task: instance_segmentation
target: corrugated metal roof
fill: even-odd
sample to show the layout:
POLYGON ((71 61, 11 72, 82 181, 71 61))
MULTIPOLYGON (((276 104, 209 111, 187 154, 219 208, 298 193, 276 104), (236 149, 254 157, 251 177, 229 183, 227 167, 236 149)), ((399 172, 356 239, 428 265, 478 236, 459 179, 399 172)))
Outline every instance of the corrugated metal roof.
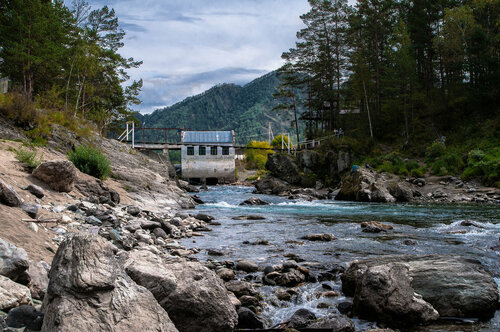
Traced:
POLYGON ((183 142, 186 143, 233 143, 232 131, 185 131, 181 134, 183 134, 183 142))

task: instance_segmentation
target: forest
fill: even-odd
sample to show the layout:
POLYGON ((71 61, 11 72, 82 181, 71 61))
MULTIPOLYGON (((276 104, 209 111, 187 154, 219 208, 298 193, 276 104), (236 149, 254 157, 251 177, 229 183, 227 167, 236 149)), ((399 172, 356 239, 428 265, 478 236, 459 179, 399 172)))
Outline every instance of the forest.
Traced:
POLYGON ((5 118, 26 129, 28 136, 35 140, 43 142, 50 133, 50 122, 78 128, 77 120, 86 121, 96 126, 102 134, 132 118, 131 105, 140 103, 138 96, 143 81, 128 82, 127 69, 140 66, 141 62, 122 57, 119 53, 125 33, 119 26, 114 10, 107 7, 93 9, 83 0, 73 0, 71 10, 60 0, 0 0, 0 77, 5 77, 9 79, 11 93, 4 95, 0 94, 0 114, 5 118))
POLYGON ((379 170, 404 175, 412 173, 417 176, 429 171, 437 175, 460 175, 464 178, 480 177, 486 184, 500 186, 500 0, 402 0, 357 0, 353 7, 345 0, 309 0, 310 10, 301 16, 305 27, 297 32, 296 46, 281 54, 286 63, 277 71, 281 78, 279 92, 285 103, 281 106, 292 110, 300 103, 305 109, 298 121, 306 123, 305 137, 315 138, 329 135, 335 129, 343 128, 346 137, 358 156, 357 162, 369 162, 379 170), (306 98, 298 98, 299 91, 306 98))

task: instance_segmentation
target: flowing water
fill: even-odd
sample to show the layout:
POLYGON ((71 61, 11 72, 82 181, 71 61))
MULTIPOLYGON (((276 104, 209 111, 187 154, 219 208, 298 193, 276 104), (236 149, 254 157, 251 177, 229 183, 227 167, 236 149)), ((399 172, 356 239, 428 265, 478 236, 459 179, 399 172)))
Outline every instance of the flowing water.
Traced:
MULTIPOLYGON (((195 247, 202 249, 197 256, 200 260, 214 259, 204 249, 215 249, 225 253, 219 260, 251 259, 263 266, 284 263, 287 254, 296 254, 311 271, 324 269, 335 264, 346 266, 349 261, 380 255, 399 254, 452 254, 478 259, 492 272, 498 285, 500 284, 500 252, 491 248, 500 244, 500 206, 423 204, 391 204, 343 202, 331 200, 311 201, 290 200, 281 197, 252 194, 253 188, 237 186, 214 186, 198 194, 206 204, 197 207, 195 211, 213 215, 222 225, 212 227, 214 232, 206 232, 204 236, 184 240, 183 244, 188 248, 195 247), (373 234, 361 232, 360 223, 364 221, 377 221, 393 225, 395 230, 384 233, 373 234), (312 233, 332 233, 338 239, 331 242, 313 242, 300 240, 300 237, 312 233), (264 206, 238 206, 249 197, 258 197, 272 204, 264 206), (231 218, 244 215, 261 215, 265 220, 235 220, 231 218), (471 221, 481 227, 460 225, 463 220, 471 221), (258 240, 267 240, 270 245, 251 245, 258 240), (404 240, 413 240, 413 244, 406 245, 404 240)), ((279 301, 271 295, 276 287, 264 286, 258 289, 265 297, 264 316, 274 324, 284 321, 299 308, 307 308, 323 316, 345 297, 315 299, 314 294, 322 289, 322 283, 310 283, 300 288, 292 303, 279 301), (331 308, 317 309, 319 302, 327 303, 331 308)), ((499 310, 490 322, 478 324, 462 324, 460 329, 468 331, 500 331, 500 315, 499 310)), ((355 324, 361 329, 376 326, 372 323, 356 319, 355 324)), ((328 282, 340 294, 341 284, 339 279, 328 282)), ((438 326, 437 330, 446 329, 438 326)))

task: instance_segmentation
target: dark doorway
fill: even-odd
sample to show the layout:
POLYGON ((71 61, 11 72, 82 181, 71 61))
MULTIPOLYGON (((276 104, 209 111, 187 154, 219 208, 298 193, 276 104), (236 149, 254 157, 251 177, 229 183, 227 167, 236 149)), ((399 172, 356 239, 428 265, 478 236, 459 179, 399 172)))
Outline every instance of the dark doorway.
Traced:
POLYGON ((197 186, 197 185, 201 185, 202 183, 201 179, 199 178, 189 178, 188 183, 189 181, 189 184, 197 186))
POLYGON ((207 178, 206 181, 206 185, 217 185, 218 183, 218 178, 207 178))

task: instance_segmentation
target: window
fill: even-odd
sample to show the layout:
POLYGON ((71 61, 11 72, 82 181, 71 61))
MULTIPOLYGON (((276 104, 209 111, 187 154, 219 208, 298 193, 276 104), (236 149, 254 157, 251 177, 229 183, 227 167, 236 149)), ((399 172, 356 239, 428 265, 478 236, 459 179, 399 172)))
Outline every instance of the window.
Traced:
POLYGON ((187 155, 191 155, 190 156, 194 155, 194 147, 187 147, 187 155))
POLYGON ((211 155, 217 155, 218 154, 217 151, 217 147, 213 146, 215 147, 211 147, 211 155))
POLYGON ((225 146, 222 148, 222 155, 229 155, 229 147, 225 146))
POLYGON ((204 146, 200 147, 199 148, 199 155, 202 156, 206 155, 206 147, 202 147, 204 146))

